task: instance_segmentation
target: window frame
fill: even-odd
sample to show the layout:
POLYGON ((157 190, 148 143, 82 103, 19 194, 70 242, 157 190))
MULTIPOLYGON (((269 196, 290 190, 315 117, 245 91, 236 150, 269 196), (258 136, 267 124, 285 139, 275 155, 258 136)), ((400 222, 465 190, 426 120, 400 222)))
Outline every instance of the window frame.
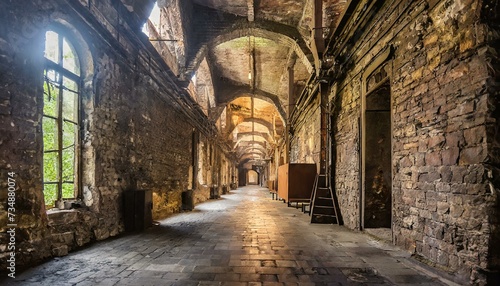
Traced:
MULTIPOLYGON (((50 150, 45 150, 45 141, 42 139, 42 179, 45 208, 50 209, 65 201, 72 201, 81 199, 82 195, 82 139, 83 99, 82 93, 83 87, 83 79, 81 62, 81 58, 75 44, 77 43, 66 29, 51 25, 45 32, 44 38, 46 42, 47 33, 52 32, 58 34, 58 56, 57 63, 48 58, 43 55, 43 83, 42 118, 49 118, 56 121, 56 129, 55 133, 56 139, 54 148, 50 150), (69 134, 64 131, 63 125, 67 122, 74 125, 74 147, 68 147, 74 149, 73 166, 73 176, 72 180, 64 180, 63 151, 69 148, 64 146, 64 134, 69 134), (45 84, 51 85, 57 94, 56 112, 56 116, 52 116, 45 114, 45 84), (55 152, 57 153, 56 181, 46 181, 45 174, 45 154, 55 152), (64 117, 63 104, 65 91, 69 91, 76 96, 73 121, 64 117), (65 40, 75 59, 74 58, 80 76, 76 74, 64 66, 64 42, 65 40), (56 196, 55 201, 47 202, 45 196, 45 185, 56 185, 56 196), (73 197, 64 197, 63 190, 63 184, 73 184, 73 197), (66 87, 64 83, 65 78, 75 83, 76 90, 66 87), (48 72, 54 72, 55 76, 55 81, 50 80, 47 75, 48 72)), ((44 137, 44 129, 42 120, 42 138, 44 137)), ((47 48, 45 41, 44 46, 44 53, 47 48)))

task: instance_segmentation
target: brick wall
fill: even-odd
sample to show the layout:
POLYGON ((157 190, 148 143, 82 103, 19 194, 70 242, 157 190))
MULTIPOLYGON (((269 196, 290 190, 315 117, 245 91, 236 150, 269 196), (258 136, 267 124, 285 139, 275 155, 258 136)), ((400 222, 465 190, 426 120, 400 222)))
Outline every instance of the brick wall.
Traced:
POLYGON ((491 107, 488 115, 486 129, 486 138, 488 154, 485 166, 488 171, 488 180, 491 184, 490 189, 493 205, 490 209, 490 214, 488 220, 491 226, 490 228, 491 234, 489 240, 489 250, 488 269, 495 270, 489 276, 488 284, 497 284, 500 280, 500 248, 496 246, 500 240, 500 207, 499 198, 500 182, 498 179, 500 172, 500 159, 498 147, 500 142, 499 130, 500 114, 499 110, 500 102, 500 9, 500 5, 494 1, 482 1, 481 22, 488 25, 488 29, 487 46, 482 49, 484 59, 488 64, 488 69, 489 77, 486 82, 486 86, 488 94, 488 102, 491 107))
POLYGON ((360 111, 360 95, 361 85, 360 81, 352 78, 346 78, 347 85, 338 89, 334 88, 333 90, 336 95, 332 104, 332 128, 333 134, 332 147, 335 169, 334 180, 337 197, 344 224, 351 229, 360 229, 360 159, 359 153, 361 144, 360 139, 360 127, 359 123, 360 111))
MULTIPOLYGON (((70 4, 63 0, 33 1, 29 4, 6 1, 1 3, 0 48, 0 128, 1 132, 0 165, 2 188, 7 189, 5 178, 8 171, 16 172, 18 189, 16 193, 18 270, 52 256, 64 255, 68 252, 91 241, 104 239, 124 232, 122 194, 125 190, 148 189, 154 192, 154 217, 158 219, 181 209, 181 193, 190 187, 190 168, 192 164, 192 136, 194 124, 181 105, 190 103, 187 93, 178 89, 169 71, 161 71, 162 64, 155 61, 154 47, 141 41, 126 24, 127 18, 122 18, 123 24, 117 25, 115 7, 108 1, 98 1, 100 6, 88 9, 77 2, 70 4), (42 141, 41 124, 42 112, 44 35, 49 23, 55 20, 68 27, 68 33, 77 35, 76 49, 84 51, 80 54, 84 71, 83 103, 85 112, 83 127, 83 208, 47 213, 44 206, 42 187, 42 141)), ((0 218, 2 229, 0 255, 2 270, 7 256, 5 229, 7 216, 5 206, 6 196, 1 192, 0 218)), ((218 156, 225 156, 221 150, 218 156)))
POLYGON ((364 30, 353 35, 358 38, 345 55, 343 78, 336 82, 333 102, 336 106, 334 125, 336 157, 336 189, 340 202, 340 207, 346 226, 357 230, 360 224, 360 139, 358 121, 361 116, 361 100, 364 92, 363 74, 375 59, 391 44, 395 50, 388 61, 392 103, 393 152, 392 157, 393 178, 392 185, 393 205, 392 226, 394 242, 434 265, 454 273, 460 281, 485 284, 487 273, 498 265, 498 259, 491 265, 493 254, 492 239, 498 232, 498 219, 494 218, 498 211, 498 189, 493 187, 488 155, 488 127, 495 129, 499 125, 490 118, 489 99, 495 88, 488 69, 488 57, 483 46, 486 40, 487 27, 478 20, 483 1, 404 1, 385 3, 364 30))
POLYGON ((319 97, 311 102, 300 114, 297 118, 297 123, 293 128, 293 135, 290 139, 290 163, 317 163, 319 170, 320 140, 320 116, 319 97))

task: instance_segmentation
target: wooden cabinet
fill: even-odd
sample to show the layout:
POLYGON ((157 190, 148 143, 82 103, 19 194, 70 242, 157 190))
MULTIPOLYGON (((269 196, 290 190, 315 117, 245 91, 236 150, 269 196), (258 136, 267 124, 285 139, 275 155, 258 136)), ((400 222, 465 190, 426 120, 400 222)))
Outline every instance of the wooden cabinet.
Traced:
POLYGON ((124 208, 123 212, 125 229, 127 232, 140 231, 144 230, 152 225, 152 190, 131 190, 123 192, 123 196, 124 208))
POLYGON ((310 199, 311 194, 317 172, 316 164, 296 163, 284 164, 278 168, 278 197, 288 203, 293 202, 302 202, 310 199))

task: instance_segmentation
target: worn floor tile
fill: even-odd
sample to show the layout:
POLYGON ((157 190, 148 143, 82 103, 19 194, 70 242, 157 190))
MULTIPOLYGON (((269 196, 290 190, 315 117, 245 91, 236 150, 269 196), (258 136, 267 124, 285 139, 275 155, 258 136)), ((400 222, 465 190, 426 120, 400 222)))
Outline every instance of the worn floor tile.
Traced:
POLYGON ((400 263, 410 255, 392 246, 383 244, 362 233, 350 231, 342 226, 310 224, 309 217, 298 210, 272 199, 267 190, 255 186, 241 188, 219 199, 200 204, 193 211, 174 215, 162 221, 159 226, 154 226, 143 233, 127 235, 107 241, 96 243, 91 246, 25 271, 15 279, 0 281, 0 285, 135 285, 240 285, 251 286, 280 285, 443 285, 440 281, 411 268, 409 263, 400 263))

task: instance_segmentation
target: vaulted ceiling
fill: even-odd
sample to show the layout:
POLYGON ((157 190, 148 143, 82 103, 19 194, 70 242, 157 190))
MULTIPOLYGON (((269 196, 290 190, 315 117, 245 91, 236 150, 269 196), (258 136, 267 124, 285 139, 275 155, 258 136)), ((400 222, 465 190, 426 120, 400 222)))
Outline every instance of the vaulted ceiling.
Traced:
MULTIPOLYGON (((301 92, 314 69, 312 30, 321 29, 324 34, 335 28, 346 4, 346 0, 322 0, 323 14, 315 17, 322 17, 321 27, 314 27, 314 5, 319 5, 319 0, 161 0, 157 3, 161 10, 161 21, 157 24, 156 33, 150 33, 148 37, 161 39, 152 42, 176 75, 184 82, 191 95, 212 122, 216 122, 220 132, 232 149, 241 166, 248 168, 268 158, 274 147, 283 139, 289 105, 301 92)), ((135 10, 142 11, 152 8, 152 1, 145 1, 142 8, 135 4, 135 10)), ((125 2, 136 3, 140 1, 121 0, 125 2)))

